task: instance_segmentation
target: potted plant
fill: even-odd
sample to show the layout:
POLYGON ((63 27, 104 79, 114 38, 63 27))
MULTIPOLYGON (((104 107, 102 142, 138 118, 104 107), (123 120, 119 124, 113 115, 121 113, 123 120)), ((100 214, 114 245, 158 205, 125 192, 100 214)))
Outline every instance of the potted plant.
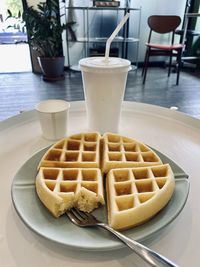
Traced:
POLYGON ((64 60, 62 42, 62 34, 63 30, 67 28, 67 24, 61 24, 60 20, 59 3, 57 0, 47 0, 46 2, 42 2, 37 5, 37 9, 32 6, 27 6, 24 10, 22 17, 25 22, 27 30, 28 36, 28 41, 31 47, 39 53, 38 61, 42 71, 44 80, 53 81, 65 78, 64 77, 64 60))

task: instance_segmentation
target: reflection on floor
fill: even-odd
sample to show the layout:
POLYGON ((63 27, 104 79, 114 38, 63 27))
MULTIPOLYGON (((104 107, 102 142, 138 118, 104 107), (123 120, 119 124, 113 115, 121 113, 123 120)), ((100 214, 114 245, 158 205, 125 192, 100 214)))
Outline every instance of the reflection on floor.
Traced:
MULTIPOLYGON (((2 120, 17 114, 22 110, 26 110, 33 109, 36 103, 45 99, 64 99, 70 101, 83 100, 84 96, 81 76, 80 72, 67 71, 65 75, 65 80, 51 83, 43 81, 40 75, 36 75, 30 72, 24 73, 0 74, 0 120, 2 120)), ((137 72, 131 71, 128 76, 127 86, 125 94, 125 100, 153 104, 169 108, 169 107, 174 106, 178 107, 180 111, 187 113, 195 117, 200 118, 200 74, 192 72, 181 72, 179 87, 175 85, 176 79, 176 74, 172 73, 169 79, 167 76, 167 70, 160 68, 149 68, 145 87, 142 84, 141 72, 139 69, 137 72)))

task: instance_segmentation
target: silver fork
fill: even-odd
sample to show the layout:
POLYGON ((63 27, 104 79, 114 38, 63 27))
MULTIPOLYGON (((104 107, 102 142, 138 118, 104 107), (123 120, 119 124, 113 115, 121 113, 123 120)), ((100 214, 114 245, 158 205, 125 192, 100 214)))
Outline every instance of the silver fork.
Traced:
POLYGON ((69 209, 66 213, 70 220, 76 225, 82 227, 89 227, 98 226, 103 228, 107 230, 112 233, 131 249, 148 263, 152 266, 162 267, 167 266, 174 267, 178 267, 178 265, 177 265, 168 259, 154 251, 135 241, 127 237, 121 233, 117 231, 112 228, 107 224, 96 219, 93 215, 89 213, 83 212, 75 208, 69 209))

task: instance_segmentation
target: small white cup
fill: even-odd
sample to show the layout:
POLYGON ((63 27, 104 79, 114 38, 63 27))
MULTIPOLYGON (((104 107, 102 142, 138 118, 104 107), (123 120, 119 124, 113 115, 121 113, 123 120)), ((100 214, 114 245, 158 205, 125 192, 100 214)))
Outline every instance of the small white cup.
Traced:
POLYGON ((67 132, 68 112, 69 114, 70 103, 63 100, 58 100, 55 99, 51 100, 47 100, 43 101, 36 105, 36 110, 38 114, 39 119, 41 128, 42 129, 43 137, 48 140, 57 140, 62 138, 66 136, 67 132))

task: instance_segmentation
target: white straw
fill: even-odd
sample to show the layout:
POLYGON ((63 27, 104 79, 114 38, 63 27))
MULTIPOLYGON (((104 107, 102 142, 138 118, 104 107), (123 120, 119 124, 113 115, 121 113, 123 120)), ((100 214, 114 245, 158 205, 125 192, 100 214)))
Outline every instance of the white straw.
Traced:
POLYGON ((107 63, 109 59, 110 47, 111 43, 121 29, 128 19, 130 15, 130 13, 125 13, 127 14, 123 17, 121 21, 111 35, 108 39, 106 43, 105 59, 106 62, 107 60, 107 63))

